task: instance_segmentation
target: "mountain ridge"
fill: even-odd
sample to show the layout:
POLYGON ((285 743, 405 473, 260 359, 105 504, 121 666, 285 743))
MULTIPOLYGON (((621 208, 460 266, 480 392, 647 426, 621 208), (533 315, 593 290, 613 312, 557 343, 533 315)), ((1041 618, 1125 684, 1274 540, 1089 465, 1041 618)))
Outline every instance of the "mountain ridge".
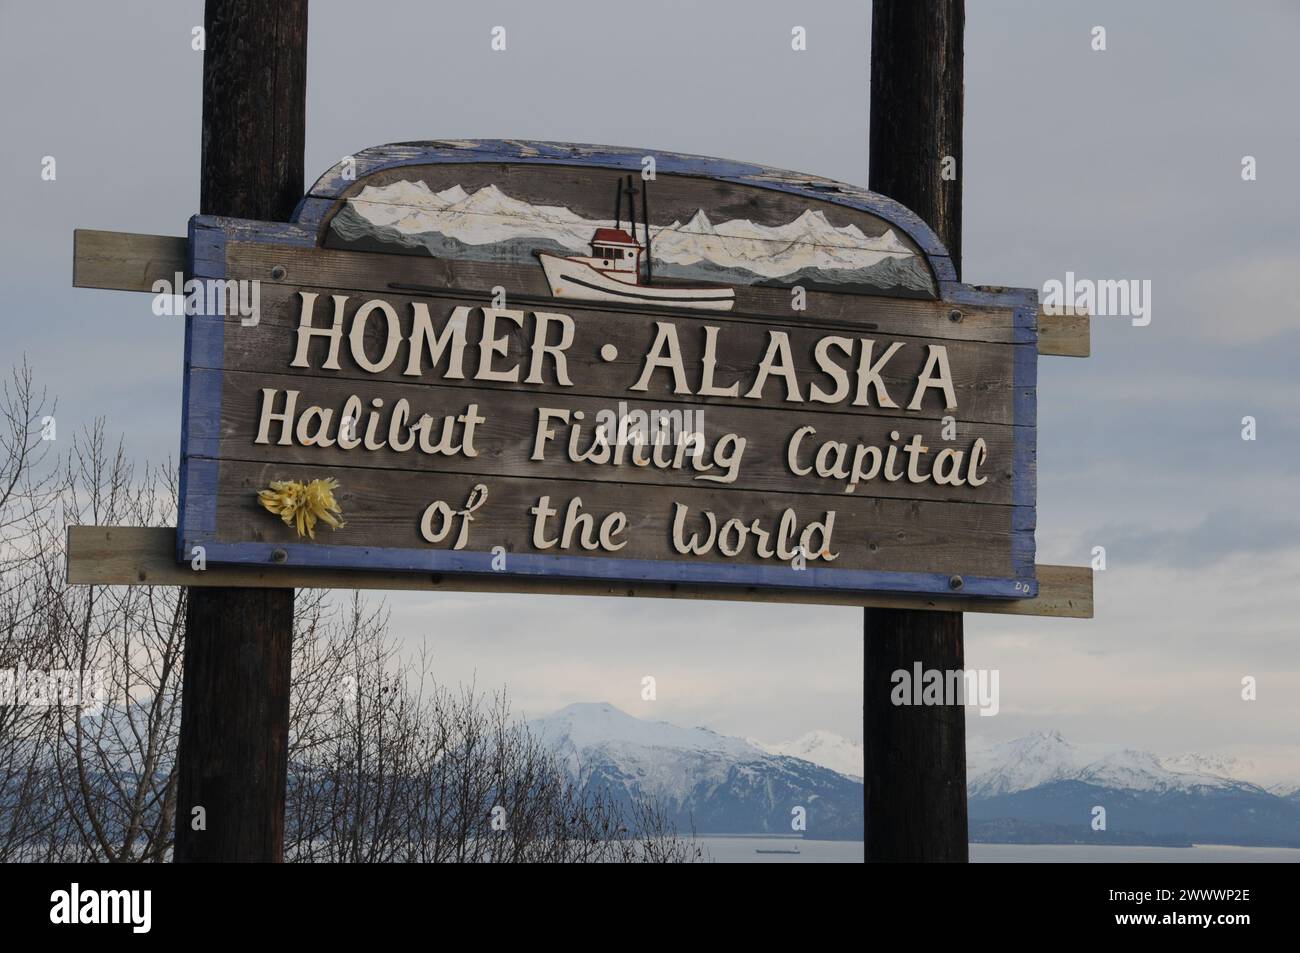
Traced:
POLYGON ((1072 745, 1057 731, 1039 731, 1006 742, 968 744, 968 808, 972 838, 985 842, 1022 843, 1143 843, 1160 845, 1200 843, 1300 847, 1300 797, 1283 793, 1290 785, 1277 785, 1277 792, 1243 777, 1253 766, 1236 758, 1192 753, 1161 757, 1143 750, 1072 745), (1093 823, 1104 816, 1105 827, 1094 830, 1093 823))
MULTIPOLYGON (((972 840, 991 843, 1136 844, 1174 846, 1204 843, 1300 847, 1300 792, 1287 783, 1270 788, 1246 779, 1251 763, 1225 756, 1193 754, 1162 756, 1134 748, 1070 744, 1059 731, 1040 731, 996 744, 973 739, 968 746, 968 806, 972 840), (1097 807, 1105 808, 1105 828, 1093 829, 1097 807)), ((653 797, 680 828, 705 833, 791 833, 791 810, 807 811, 807 837, 860 838, 864 829, 862 777, 862 749, 830 731, 812 731, 793 741, 772 743, 724 735, 702 726, 683 728, 665 721, 641 720, 606 702, 572 705, 529 723, 579 784, 627 800, 653 797)))
MULTIPOLYGON (((841 286, 858 285, 922 293, 932 292, 932 279, 919 254, 888 227, 879 235, 867 237, 857 225, 833 226, 821 210, 807 209, 789 222, 768 227, 743 218, 714 224, 703 209, 698 209, 686 222, 676 221, 666 226, 651 226, 651 248, 656 274, 693 280, 747 284, 806 280, 841 286)), ((467 193, 459 184, 435 193, 422 181, 398 180, 383 186, 366 185, 358 195, 348 198, 330 225, 332 235, 348 247, 370 250, 426 251, 435 256, 454 250, 473 260, 532 262, 532 244, 545 243, 564 249, 564 255, 587 255, 594 230, 621 225, 613 220, 587 219, 564 206, 535 205, 509 196, 492 184, 467 193)))
POLYGON ((800 758, 770 753, 749 740, 720 734, 705 727, 682 728, 667 722, 640 720, 608 703, 577 703, 528 722, 531 733, 554 753, 567 774, 582 790, 600 793, 621 803, 654 801, 679 829, 712 834, 799 834, 818 839, 860 839, 864 834, 863 782, 800 758))

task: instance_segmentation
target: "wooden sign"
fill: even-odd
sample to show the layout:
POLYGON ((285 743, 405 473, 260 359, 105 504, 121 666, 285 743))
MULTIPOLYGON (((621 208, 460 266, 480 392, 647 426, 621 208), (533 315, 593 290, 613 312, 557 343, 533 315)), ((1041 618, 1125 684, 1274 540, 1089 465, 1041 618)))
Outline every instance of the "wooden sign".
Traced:
POLYGON ((661 153, 531 142, 436 143, 378 147, 351 157, 315 184, 289 225, 198 216, 191 220, 180 521, 177 536, 179 561, 423 573, 478 573, 507 590, 537 576, 1017 598, 1037 593, 1034 565, 1037 293, 961 285, 936 237, 905 208, 855 187, 740 163, 661 153))

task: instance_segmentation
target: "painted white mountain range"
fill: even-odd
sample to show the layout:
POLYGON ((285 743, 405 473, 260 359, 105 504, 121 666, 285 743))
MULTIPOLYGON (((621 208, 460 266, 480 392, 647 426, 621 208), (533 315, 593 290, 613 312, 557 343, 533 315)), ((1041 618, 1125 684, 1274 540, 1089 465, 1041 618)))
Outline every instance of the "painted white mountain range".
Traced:
MULTIPOLYGON (((861 283, 929 291, 930 275, 911 248, 890 229, 870 238, 855 225, 833 226, 821 210, 807 210, 786 224, 766 226, 740 218, 714 224, 701 208, 688 221, 650 227, 655 274, 736 283, 808 277, 835 283, 861 283)), ((427 250, 430 254, 500 261, 530 262, 533 248, 564 254, 587 255, 595 229, 615 227, 615 221, 585 218, 565 206, 533 204, 511 197, 492 184, 470 192, 457 185, 435 192, 423 182, 402 179, 382 186, 366 186, 343 206, 330 225, 335 236, 345 244, 363 247, 397 246, 405 250, 427 250)))

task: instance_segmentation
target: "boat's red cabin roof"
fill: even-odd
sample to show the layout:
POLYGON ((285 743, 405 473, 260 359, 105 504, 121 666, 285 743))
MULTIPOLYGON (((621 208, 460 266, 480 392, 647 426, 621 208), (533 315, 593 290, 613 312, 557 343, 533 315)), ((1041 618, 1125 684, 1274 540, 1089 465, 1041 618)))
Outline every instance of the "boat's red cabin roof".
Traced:
POLYGON ((620 229, 602 227, 597 229, 591 243, 593 244, 616 245, 639 247, 639 243, 625 231, 620 229))

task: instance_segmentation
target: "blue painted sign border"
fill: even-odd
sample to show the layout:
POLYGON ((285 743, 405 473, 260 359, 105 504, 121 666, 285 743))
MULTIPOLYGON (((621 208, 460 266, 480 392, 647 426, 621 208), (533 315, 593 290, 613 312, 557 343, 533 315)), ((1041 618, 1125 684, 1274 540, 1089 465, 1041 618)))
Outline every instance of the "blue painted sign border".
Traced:
POLYGON ((736 566, 678 561, 511 553, 507 572, 492 570, 492 552, 346 546, 329 543, 222 542, 217 536, 216 513, 222 374, 195 373, 195 366, 220 367, 223 362, 225 323, 221 315, 198 313, 186 318, 177 559, 188 564, 199 545, 210 562, 251 564, 420 573, 476 573, 498 577, 539 576, 697 584, 1019 598, 1035 597, 1036 446, 1037 292, 1032 289, 986 289, 958 282, 946 249, 925 223, 897 202, 854 186, 742 162, 647 150, 516 140, 411 142, 372 148, 351 156, 356 176, 349 178, 347 160, 323 175, 298 205, 291 223, 273 223, 197 215, 189 223, 188 275, 196 279, 227 278, 226 246, 232 239, 295 248, 318 248, 329 214, 356 180, 390 168, 453 162, 503 162, 590 166, 640 172, 643 156, 654 155, 658 173, 699 176, 795 194, 876 214, 909 236, 924 253, 942 300, 958 305, 1010 308, 1014 314, 1014 428, 1012 502, 1012 572, 1006 577, 964 576, 958 594, 946 574, 834 569, 812 566, 798 573, 785 566, 736 566))

